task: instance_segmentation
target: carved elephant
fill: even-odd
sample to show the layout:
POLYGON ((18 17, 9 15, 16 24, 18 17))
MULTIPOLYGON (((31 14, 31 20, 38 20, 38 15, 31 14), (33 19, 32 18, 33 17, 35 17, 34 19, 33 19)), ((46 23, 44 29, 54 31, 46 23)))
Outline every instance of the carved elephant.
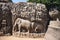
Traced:
POLYGON ((14 25, 13 26, 13 31, 14 33, 14 28, 17 27, 18 27, 19 32, 20 34, 21 28, 22 27, 28 30, 28 34, 30 30, 29 30, 31 26, 32 28, 33 24, 34 23, 32 23, 28 20, 20 19, 22 18, 17 18, 14 25), (16 25, 17 25, 17 26, 16 27, 16 25))

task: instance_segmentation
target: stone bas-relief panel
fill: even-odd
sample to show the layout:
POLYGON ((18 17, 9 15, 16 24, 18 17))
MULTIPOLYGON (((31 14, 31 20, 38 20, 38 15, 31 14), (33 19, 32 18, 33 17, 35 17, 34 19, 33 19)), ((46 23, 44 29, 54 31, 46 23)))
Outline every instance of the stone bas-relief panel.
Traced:
POLYGON ((41 23, 42 22, 42 23, 45 27, 46 28, 47 23, 49 19, 48 19, 46 6, 43 4, 30 3, 29 3, 19 2, 21 3, 14 4, 13 7, 12 11, 11 11, 13 16, 16 16, 14 17, 13 18, 13 24, 15 22, 16 18, 20 18, 31 21, 32 22, 37 22, 41 23), (14 19, 15 19, 15 20, 14 21, 14 19), (42 21, 42 20, 43 20, 44 21, 42 21))
POLYGON ((10 6, 8 5, 11 3, 1 3, 0 6, 0 35, 3 34, 4 35, 8 34, 11 35, 12 33, 12 14, 10 10, 11 10, 10 6))
POLYGON ((0 34, 2 34, 2 35, 6 33, 6 34, 9 34, 10 33, 10 34, 16 35, 17 34, 17 35, 20 35, 20 33, 21 33, 21 35, 26 35, 24 33, 29 34, 27 35, 28 36, 28 35, 34 35, 35 36, 35 34, 38 35, 38 32, 40 36, 40 33, 45 33, 47 31, 48 25, 50 20, 55 20, 56 18, 60 18, 59 16, 59 11, 57 9, 49 10, 49 14, 45 5, 44 4, 38 3, 36 4, 36 3, 29 3, 28 2, 26 3, 26 2, 20 2, 20 3, 0 3, 0 31, 2 30, 2 32, 0 32, 0 34), (19 17, 20 19, 17 22, 16 21, 19 17), (29 21, 29 23, 25 21, 29 21), (23 19, 22 21, 20 19, 23 19), (33 34, 30 34, 30 33, 33 33, 33 34), (14 24, 16 25, 14 26, 14 24), (30 31, 28 32, 28 30, 30 31), (21 32, 23 32, 22 34, 21 32), (20 28, 22 28, 20 29, 20 28), (19 31, 19 30, 21 30, 19 31), (51 18, 51 19, 50 19, 51 18), (3 24, 2 23, 3 23, 3 24), (29 25, 29 26, 28 25, 29 25), (28 27, 27 27, 28 26, 28 27), (20 27, 20 28, 19 28, 20 27))
MULTIPOLYGON (((12 34, 13 31, 12 32, 15 22, 17 18, 20 18, 24 20, 27 20, 30 21, 30 32, 31 32, 31 29, 34 30, 32 31, 33 32, 35 33, 35 28, 36 28, 36 33, 38 32, 39 33, 39 31, 37 31, 37 30, 40 30, 41 31, 42 30, 45 33, 46 30, 45 28, 46 28, 46 25, 47 25, 47 20, 48 20, 47 13, 46 12, 47 12, 47 10, 44 4, 35 4, 35 3, 23 3, 23 2, 15 4, 14 3, 2 3, 0 4, 0 10, 1 12, 0 12, 1 18, 0 18, 0 29, 2 29, 0 31, 2 30, 2 32, 0 32, 4 34, 7 33, 8 35, 10 33, 12 34), (40 27, 39 26, 41 25, 42 26, 42 28, 40 27), (41 30, 37 28, 41 28, 41 30), (32 26, 36 25, 35 27, 32 26), (6 24, 4 24, 4 21, 6 24), (1 24, 3 22, 3 24, 1 24), (3 28, 5 29, 3 30, 3 28), (44 30, 42 30, 43 28, 44 30), (6 30, 6 31, 4 31, 4 30, 6 30), (42 9, 41 9, 42 6, 42 9), (1 27, 4 26, 4 27, 1 27), (44 15, 44 14, 46 14, 44 15), (42 21, 42 20, 44 20, 42 21), (1 26, 1 25, 3 25, 1 26), (8 31, 8 30, 10 30, 8 31), (4 32, 6 32, 4 33, 4 32), (11 6, 10 5, 11 5, 11 6), (40 6, 40 7, 39 7, 40 6), (5 20, 5 21, 4 20, 5 20), (38 27, 37 27, 38 26, 38 27), (4 31, 4 32, 3 32, 4 31), (10 31, 10 32, 9 31, 10 31)), ((24 31, 27 31, 27 29, 23 27, 23 28, 21 28, 21 31, 25 32, 24 31)), ((24 22, 23 22, 24 23, 24 22)), ((18 25, 17 25, 18 26, 18 25)), ((41 32, 40 33, 41 33, 41 32)))
POLYGON ((47 9, 46 9, 46 6, 44 4, 36 4, 36 3, 24 3, 24 2, 21 2, 13 5, 13 7, 11 11, 12 12, 12 15, 13 17, 12 17, 13 25, 15 25, 15 26, 13 26, 13 30, 15 30, 15 31, 13 31, 13 35, 17 35, 17 36, 21 34, 21 35, 25 35, 27 36, 30 35, 31 37, 35 37, 35 34, 34 33, 36 33, 37 36, 36 37, 39 35, 40 36, 41 36, 40 33, 45 33, 46 31, 47 24, 49 19, 48 16, 47 16, 48 14, 47 14, 47 9), (23 19, 22 21, 20 20, 21 22, 18 24, 19 21, 17 23, 16 21, 18 18, 23 19), (26 23, 25 23, 26 21, 25 22, 22 22, 24 20, 30 21, 30 23, 27 22, 28 24, 27 26, 26 23), (28 25, 30 25, 28 29, 26 28, 28 25), (21 29, 19 29, 19 24, 21 29), (28 29, 29 29, 29 32, 28 32, 28 29), (17 24, 15 25, 15 23, 17 24), (23 32, 23 34, 21 34, 23 32), (38 32, 39 34, 37 34, 38 32), (32 36, 32 35, 34 35, 34 36, 32 36), (31 36, 30 33, 31 33, 31 36), (19 30, 20 30, 20 31, 19 30), (33 34, 32 34, 33 33, 33 34))

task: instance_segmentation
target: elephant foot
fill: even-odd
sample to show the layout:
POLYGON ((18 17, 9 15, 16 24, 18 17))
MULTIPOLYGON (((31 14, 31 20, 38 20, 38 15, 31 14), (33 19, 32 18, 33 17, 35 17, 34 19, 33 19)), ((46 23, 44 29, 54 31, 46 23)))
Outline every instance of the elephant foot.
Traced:
POLYGON ((27 33, 29 34, 29 30, 27 33))
POLYGON ((17 32, 20 33, 20 31, 17 32))

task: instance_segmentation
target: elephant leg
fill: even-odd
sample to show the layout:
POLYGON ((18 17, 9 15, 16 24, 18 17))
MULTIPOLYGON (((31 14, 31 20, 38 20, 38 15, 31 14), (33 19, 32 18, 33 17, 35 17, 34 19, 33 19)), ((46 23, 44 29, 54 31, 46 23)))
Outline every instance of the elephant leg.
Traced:
POLYGON ((19 23, 18 28, 20 34, 20 30, 21 26, 19 23))
POLYGON ((27 27, 27 33, 29 33, 29 29, 27 27))
POLYGON ((15 32, 14 29, 15 27, 13 25, 12 34, 15 35, 14 32, 15 32))
POLYGON ((12 32, 14 32, 14 28, 13 26, 12 32))
POLYGON ((29 33, 29 29, 27 33, 28 35, 29 33))
POLYGON ((12 32, 16 31, 15 30, 16 22, 13 26, 12 32))
POLYGON ((29 30, 28 28, 28 32, 29 34, 29 30))
POLYGON ((35 31, 36 33, 37 31, 36 32, 37 27, 36 26, 35 31))

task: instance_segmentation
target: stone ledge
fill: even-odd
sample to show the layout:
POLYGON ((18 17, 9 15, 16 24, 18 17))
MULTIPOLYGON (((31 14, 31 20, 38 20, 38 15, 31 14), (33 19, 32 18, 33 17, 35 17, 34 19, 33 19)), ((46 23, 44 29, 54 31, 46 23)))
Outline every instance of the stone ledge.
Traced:
POLYGON ((26 37, 31 38, 43 38, 45 34, 46 33, 21 33, 15 32, 17 33, 13 33, 13 36, 24 38, 28 38, 26 37))

